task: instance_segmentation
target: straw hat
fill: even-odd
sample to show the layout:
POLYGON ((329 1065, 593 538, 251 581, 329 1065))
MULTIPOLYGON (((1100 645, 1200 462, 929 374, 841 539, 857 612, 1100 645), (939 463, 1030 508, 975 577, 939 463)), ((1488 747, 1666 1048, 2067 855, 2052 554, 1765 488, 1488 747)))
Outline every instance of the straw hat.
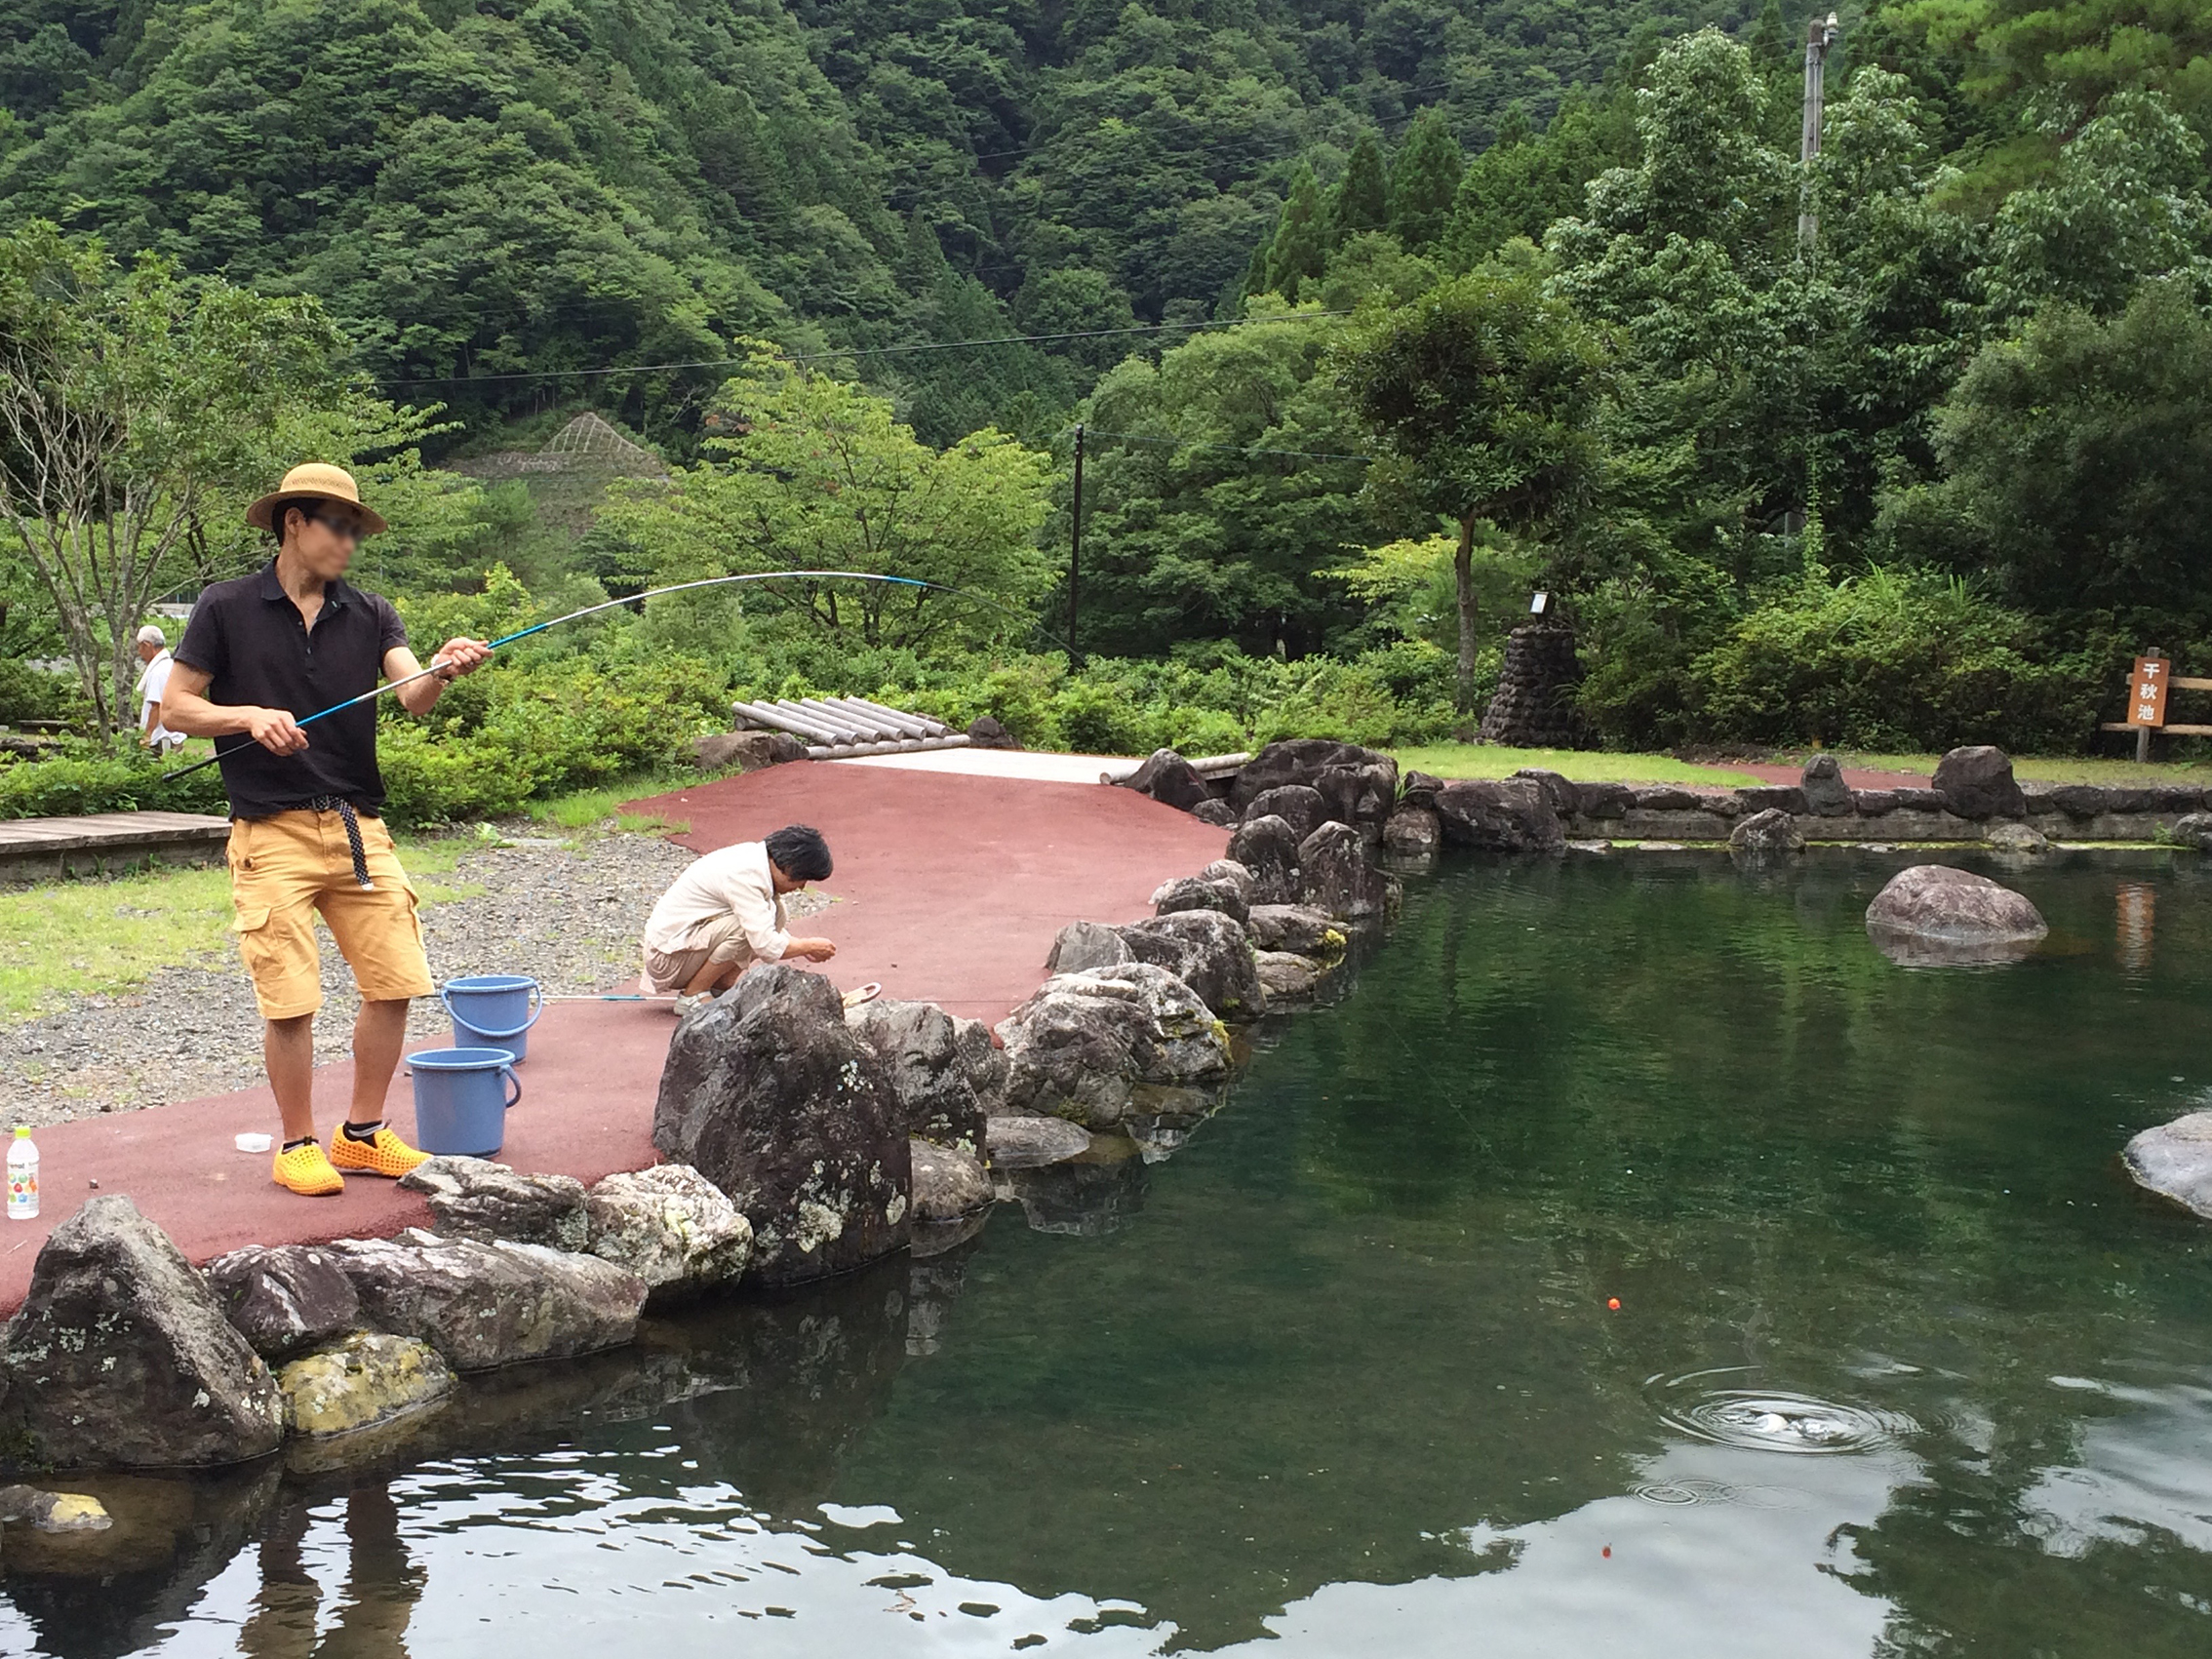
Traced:
POLYGON ((357 509, 367 533, 380 533, 388 528, 385 520, 362 503, 356 482, 349 472, 334 464, 310 462, 296 466, 286 474, 277 490, 254 501, 245 513, 248 525, 274 533, 273 511, 278 503, 311 497, 341 503, 357 509))

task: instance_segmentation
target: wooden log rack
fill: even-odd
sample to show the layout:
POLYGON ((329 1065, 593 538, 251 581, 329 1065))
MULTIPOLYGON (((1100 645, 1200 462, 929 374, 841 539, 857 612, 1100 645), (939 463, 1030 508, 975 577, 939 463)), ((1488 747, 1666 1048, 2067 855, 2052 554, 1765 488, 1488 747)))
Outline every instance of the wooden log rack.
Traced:
POLYGON ((805 740, 810 758, 825 760, 871 754, 916 752, 969 746, 969 737, 931 718, 896 710, 866 699, 851 697, 812 697, 760 702, 738 701, 731 708, 742 729, 778 731, 805 740))

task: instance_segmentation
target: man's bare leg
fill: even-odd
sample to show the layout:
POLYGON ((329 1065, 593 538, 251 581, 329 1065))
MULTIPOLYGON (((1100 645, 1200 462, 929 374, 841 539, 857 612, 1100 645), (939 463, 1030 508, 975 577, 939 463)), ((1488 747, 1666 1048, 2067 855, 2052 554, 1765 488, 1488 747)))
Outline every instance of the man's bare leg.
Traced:
POLYGON ((313 1014, 264 1021, 264 1064, 280 1111, 284 1143, 315 1138, 312 1097, 313 1038, 313 1014))
POLYGON ((363 1001, 353 1034, 354 1078, 352 1100, 347 1122, 358 1126, 374 1126, 382 1120, 386 1095, 404 1047, 409 999, 363 1001))
POLYGON ((747 965, 739 962, 719 963, 709 960, 685 986, 683 994, 717 993, 728 989, 734 984, 747 965))

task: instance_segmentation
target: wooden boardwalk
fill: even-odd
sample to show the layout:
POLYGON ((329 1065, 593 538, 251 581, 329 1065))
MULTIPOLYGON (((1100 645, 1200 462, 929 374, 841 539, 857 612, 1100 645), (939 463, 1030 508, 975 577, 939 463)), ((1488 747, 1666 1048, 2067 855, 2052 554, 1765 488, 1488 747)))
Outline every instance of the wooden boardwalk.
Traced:
POLYGON ((154 863, 196 864, 220 860, 230 829, 227 817, 166 811, 129 811, 71 816, 0 820, 0 883, 19 883, 109 873, 154 863))

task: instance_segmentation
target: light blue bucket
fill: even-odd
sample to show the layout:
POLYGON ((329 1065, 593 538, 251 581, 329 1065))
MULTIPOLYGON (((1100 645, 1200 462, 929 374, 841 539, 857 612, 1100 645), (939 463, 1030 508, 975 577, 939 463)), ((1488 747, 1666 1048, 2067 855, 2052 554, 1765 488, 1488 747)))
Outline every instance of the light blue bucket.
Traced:
POLYGON ((521 1098, 521 1086, 512 1069, 515 1055, 505 1047, 459 1047, 423 1050, 406 1057, 413 1075, 416 1145, 431 1155, 491 1157, 502 1146, 505 1112, 521 1098))
POLYGON ((543 1013, 543 999, 537 980, 522 975, 483 975, 449 978, 439 996, 452 1017, 454 1047, 495 1047, 509 1049, 518 1064, 527 1057, 527 1033, 543 1013))

